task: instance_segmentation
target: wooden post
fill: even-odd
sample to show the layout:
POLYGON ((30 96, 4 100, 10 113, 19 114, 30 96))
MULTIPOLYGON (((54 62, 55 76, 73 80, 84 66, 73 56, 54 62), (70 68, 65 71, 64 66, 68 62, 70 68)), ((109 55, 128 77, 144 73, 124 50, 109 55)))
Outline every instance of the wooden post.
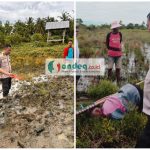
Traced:
POLYGON ((62 43, 64 44, 66 32, 66 29, 64 29, 63 34, 63 38, 62 43))
POLYGON ((47 39, 47 43, 48 43, 49 37, 49 29, 48 31, 47 39))
POLYGON ((49 39, 51 35, 51 32, 48 30, 47 42, 49 42, 49 39))

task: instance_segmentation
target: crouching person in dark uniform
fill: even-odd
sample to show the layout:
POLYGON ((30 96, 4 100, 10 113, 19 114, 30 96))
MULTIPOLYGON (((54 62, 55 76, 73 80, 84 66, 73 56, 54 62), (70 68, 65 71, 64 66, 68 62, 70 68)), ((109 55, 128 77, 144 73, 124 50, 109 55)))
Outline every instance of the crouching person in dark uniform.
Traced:
POLYGON ((11 45, 5 45, 4 49, 3 50, 0 54, 0 80, 2 84, 3 97, 6 98, 7 98, 7 97, 9 93, 9 91, 11 87, 11 79, 13 76, 13 74, 11 72, 10 55, 11 51, 11 45))

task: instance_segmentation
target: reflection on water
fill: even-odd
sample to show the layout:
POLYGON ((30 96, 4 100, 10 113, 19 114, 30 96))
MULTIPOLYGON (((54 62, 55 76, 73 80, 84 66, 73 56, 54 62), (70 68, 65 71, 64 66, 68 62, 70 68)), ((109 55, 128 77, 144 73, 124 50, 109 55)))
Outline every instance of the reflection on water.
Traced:
MULTIPOLYGON (((141 48, 134 50, 128 50, 128 52, 124 53, 122 57, 122 64, 121 75, 123 80, 123 84, 131 81, 132 80, 138 80, 136 81, 144 80, 146 75, 149 68, 150 54, 150 44, 146 43, 144 43, 142 47, 141 45, 141 48)), ((107 71, 106 69, 106 73, 107 75, 107 71)), ((114 67, 115 69, 115 66, 114 67)))
MULTIPOLYGON (((145 77, 149 68, 150 56, 150 44, 146 43, 145 42, 142 46, 136 47, 134 48, 136 49, 125 49, 124 45, 122 45, 123 52, 122 61, 121 75, 122 81, 121 85, 126 84, 124 83, 133 82, 131 81, 137 82, 145 79, 145 77)), ((106 67, 107 69, 108 68, 108 58, 109 57, 105 56, 106 67)), ((107 77, 107 70, 106 68, 105 74, 105 77, 107 77)), ((114 72, 114 76, 112 80, 114 81, 115 79, 115 74, 114 72)), ((115 70, 115 64, 113 67, 113 70, 115 70)))

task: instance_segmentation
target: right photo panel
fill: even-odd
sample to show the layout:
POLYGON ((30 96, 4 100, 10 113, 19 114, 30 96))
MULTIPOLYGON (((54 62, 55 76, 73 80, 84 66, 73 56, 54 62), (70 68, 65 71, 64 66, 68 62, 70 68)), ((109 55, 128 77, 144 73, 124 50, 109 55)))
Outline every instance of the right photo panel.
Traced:
POLYGON ((83 69, 87 70, 87 66, 94 71, 92 74, 88 72, 84 73, 76 74, 76 147, 79 148, 150 148, 150 73, 149 69, 150 55, 150 8, 149 10, 150 2, 86 2, 76 1, 76 55, 78 64, 83 60, 89 63, 86 67, 83 64, 83 69), (100 72, 96 72, 98 68, 100 72))

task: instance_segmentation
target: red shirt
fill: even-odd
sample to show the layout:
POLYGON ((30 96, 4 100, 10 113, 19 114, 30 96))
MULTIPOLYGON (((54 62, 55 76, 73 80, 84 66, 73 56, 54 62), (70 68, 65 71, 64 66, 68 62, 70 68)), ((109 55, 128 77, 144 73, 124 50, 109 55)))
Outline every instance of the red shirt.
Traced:
POLYGON ((113 57, 118 56, 122 56, 121 45, 122 38, 122 34, 119 32, 115 34, 111 32, 111 34, 110 32, 107 36, 107 42, 106 40, 107 44, 108 52, 108 56, 112 56, 113 57))
POLYGON ((68 52, 69 48, 70 48, 72 47, 67 47, 65 48, 64 49, 63 58, 66 58, 68 56, 68 52))

